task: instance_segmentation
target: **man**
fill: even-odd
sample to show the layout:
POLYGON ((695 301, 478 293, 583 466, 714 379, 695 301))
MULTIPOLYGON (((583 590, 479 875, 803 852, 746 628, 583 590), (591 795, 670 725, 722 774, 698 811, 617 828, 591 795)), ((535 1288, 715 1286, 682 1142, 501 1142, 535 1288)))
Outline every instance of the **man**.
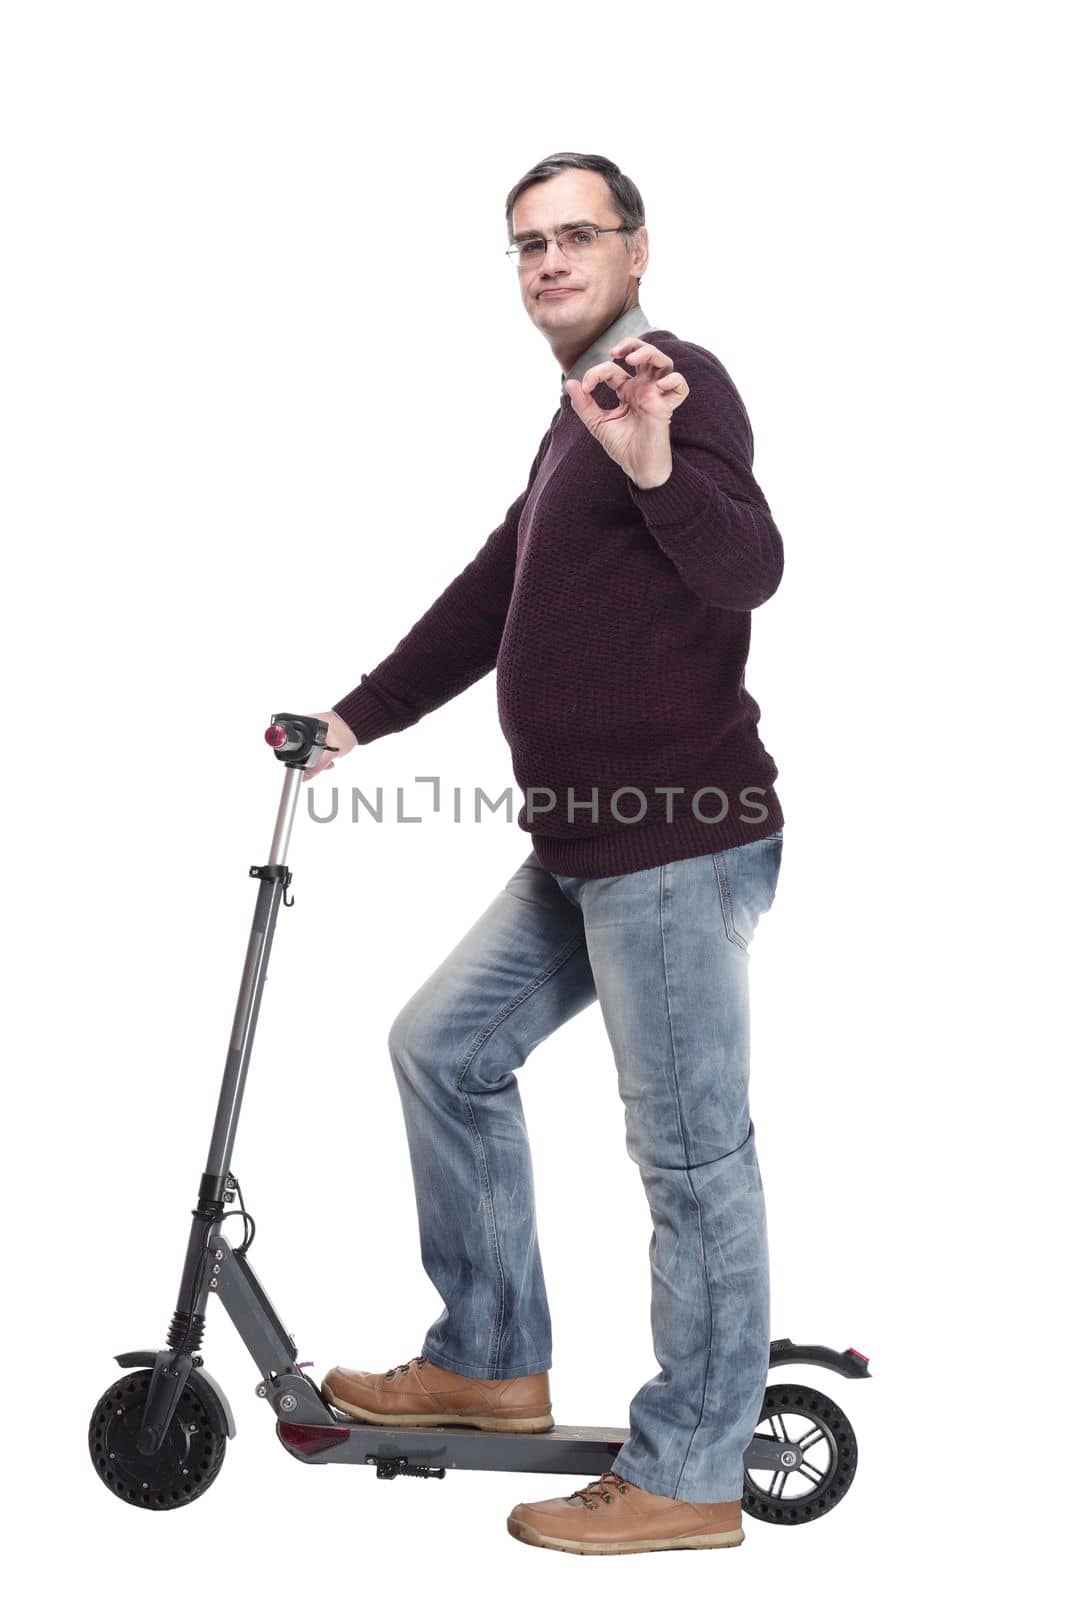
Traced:
MULTIPOLYGON (((529 1147, 515 1072, 542 1039, 598 999, 616 1062, 629 1154, 638 1164, 651 1209, 652 1334, 660 1371, 632 1398, 629 1435, 610 1471, 571 1495, 514 1507, 507 1528, 525 1542, 584 1553, 740 1544, 743 1454, 759 1419, 769 1360, 769 1287, 764 1199, 749 1110, 748 950, 759 919, 774 899, 784 834, 774 763, 757 736, 758 707, 743 685, 752 610, 776 591, 782 572, 782 542, 752 471, 753 439, 746 411, 726 370, 708 350, 648 324, 637 298, 649 251, 640 193, 608 159, 563 152, 533 167, 507 197, 506 214, 522 304, 563 370, 561 398, 520 495, 478 553, 387 657, 324 716, 337 754, 409 726, 496 667, 499 714, 525 801, 518 819, 534 848, 459 943, 402 1009, 388 1036, 411 1151, 424 1267, 445 1302, 418 1355, 381 1374, 335 1366, 322 1384, 329 1403, 359 1419, 410 1426, 456 1423, 501 1431, 550 1429, 551 1328, 538 1245, 529 1147)), ((586 1251, 611 1219, 611 1197, 589 1202, 586 1251)))

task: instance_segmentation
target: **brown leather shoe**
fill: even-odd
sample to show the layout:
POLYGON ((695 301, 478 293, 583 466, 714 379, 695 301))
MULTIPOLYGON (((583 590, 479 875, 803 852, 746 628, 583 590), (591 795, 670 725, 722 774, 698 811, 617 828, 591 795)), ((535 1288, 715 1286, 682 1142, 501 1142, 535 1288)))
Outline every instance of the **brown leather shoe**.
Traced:
POLYGON ((406 1426, 465 1425, 492 1431, 531 1433, 546 1431, 554 1426, 549 1391, 548 1373, 492 1380, 456 1374, 419 1356, 379 1374, 341 1366, 332 1367, 322 1380, 322 1391, 329 1404, 361 1421, 406 1426))
POLYGON ((641 1489, 613 1472, 608 1472, 571 1495, 515 1505, 507 1520, 507 1531, 523 1542, 577 1554, 615 1554, 677 1549, 721 1548, 739 1545, 745 1536, 741 1526, 741 1501, 706 1503, 677 1500, 641 1489))

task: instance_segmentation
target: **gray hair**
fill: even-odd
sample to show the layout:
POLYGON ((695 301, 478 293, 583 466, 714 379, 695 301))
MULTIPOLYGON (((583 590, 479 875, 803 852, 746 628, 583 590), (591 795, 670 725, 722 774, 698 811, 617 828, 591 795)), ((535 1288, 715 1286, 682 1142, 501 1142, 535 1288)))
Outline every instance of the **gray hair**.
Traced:
MULTIPOLYGON (((509 241, 513 242, 512 229, 513 208, 518 197, 530 186, 569 169, 584 169, 600 173, 607 183, 611 193, 614 208, 619 216, 621 225, 628 228, 637 228, 645 224, 644 204, 637 187, 631 179, 621 172, 615 163, 602 156, 572 152, 557 152, 542 159, 523 176, 509 192, 506 202, 506 217, 509 241)), ((627 251, 632 248, 631 234, 622 234, 627 251)))

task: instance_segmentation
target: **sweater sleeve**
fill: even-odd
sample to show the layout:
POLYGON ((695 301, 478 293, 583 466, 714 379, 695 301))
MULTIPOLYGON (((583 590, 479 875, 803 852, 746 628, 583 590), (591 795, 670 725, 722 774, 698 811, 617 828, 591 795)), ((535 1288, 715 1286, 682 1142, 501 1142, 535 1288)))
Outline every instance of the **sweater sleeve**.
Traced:
POLYGON ((754 446, 750 422, 738 392, 718 359, 698 347, 682 345, 676 362, 691 390, 671 419, 672 473, 662 485, 643 490, 627 477, 629 491, 647 526, 686 584, 706 605, 738 611, 755 609, 777 590, 783 571, 783 544, 766 501, 752 473, 754 446))
POLYGON ((542 440, 523 491, 511 504, 502 523, 490 534, 484 545, 384 659, 369 672, 363 674, 358 685, 332 706, 362 746, 385 734, 403 730, 483 677, 495 664, 514 584, 518 523, 552 432, 549 428, 542 440))

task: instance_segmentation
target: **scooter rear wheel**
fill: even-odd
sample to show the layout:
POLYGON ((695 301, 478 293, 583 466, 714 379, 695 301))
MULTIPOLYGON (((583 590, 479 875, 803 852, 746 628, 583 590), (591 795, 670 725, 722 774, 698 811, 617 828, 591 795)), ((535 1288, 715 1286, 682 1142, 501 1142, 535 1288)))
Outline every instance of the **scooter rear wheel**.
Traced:
POLYGON ((105 1391, 94 1409, 88 1435, 90 1453, 101 1482, 125 1503, 152 1510, 170 1510, 189 1503, 205 1493, 217 1476, 224 1460, 226 1435, 218 1430, 215 1419, 199 1389, 195 1373, 190 1375, 160 1449, 149 1457, 139 1453, 136 1447, 152 1375, 151 1369, 129 1370, 105 1391))
POLYGON ((850 1486, 857 1467, 857 1441, 850 1423, 838 1405, 821 1392, 802 1385, 777 1385, 767 1388, 755 1435, 789 1446, 796 1458, 793 1465, 776 1471, 758 1469, 759 1483, 746 1466, 742 1499, 743 1511, 758 1519, 782 1525, 810 1522, 835 1508, 850 1486))

